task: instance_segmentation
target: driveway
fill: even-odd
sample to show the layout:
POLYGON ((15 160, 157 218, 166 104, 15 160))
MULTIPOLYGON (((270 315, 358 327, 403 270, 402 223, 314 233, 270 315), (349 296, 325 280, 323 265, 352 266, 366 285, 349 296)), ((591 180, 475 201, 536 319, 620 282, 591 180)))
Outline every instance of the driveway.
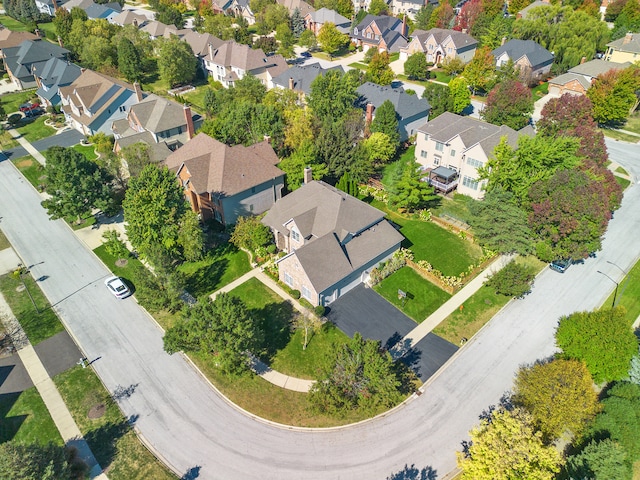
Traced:
MULTIPOLYGON (((351 338, 357 331, 365 338, 380 341, 382 346, 389 349, 416 327, 416 323, 372 289, 361 284, 331 304, 327 318, 351 338)), ((413 369, 423 382, 435 373, 457 350, 456 346, 434 334, 430 333, 413 348, 402 357, 403 362, 413 369)))
MULTIPOLYGON (((85 138, 84 135, 76 130, 67 130, 57 135, 53 135, 31 143, 38 151, 43 152, 53 146, 70 147, 75 145, 85 138)), ((3 152, 8 158, 19 158, 28 154, 28 153, 21 145, 3 152)))

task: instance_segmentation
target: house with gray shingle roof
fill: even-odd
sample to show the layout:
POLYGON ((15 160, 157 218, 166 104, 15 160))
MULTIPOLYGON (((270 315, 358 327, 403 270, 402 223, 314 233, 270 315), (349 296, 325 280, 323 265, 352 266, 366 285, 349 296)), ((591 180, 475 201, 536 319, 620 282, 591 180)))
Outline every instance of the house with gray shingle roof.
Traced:
POLYGON ((268 140, 246 147, 242 145, 229 146, 202 133, 198 135, 167 157, 164 163, 169 169, 175 172, 194 211, 198 213, 203 220, 214 219, 224 225, 233 225, 238 217, 261 214, 273 206, 276 201, 281 198, 281 192, 284 186, 284 172, 275 166, 279 161, 268 140))
POLYGON ((291 16, 296 9, 299 10, 303 18, 308 14, 315 11, 315 9, 312 5, 307 2, 303 0, 276 0, 277 4, 284 6, 288 11, 291 16))
POLYGON ((27 40, 37 40, 39 37, 36 35, 26 31, 12 31, 7 28, 0 28, 0 54, 6 48, 14 47, 18 46, 23 42, 27 40))
POLYGON ((411 40, 406 47, 400 49, 400 59, 405 60, 411 55, 417 53, 424 53, 428 63, 438 64, 448 58, 458 58, 467 63, 473 58, 478 42, 472 37, 465 33, 450 29, 433 28, 427 31, 417 31, 412 35, 411 40))
POLYGON ((277 261, 280 279, 291 288, 301 291, 301 296, 314 305, 327 305, 358 285, 368 280, 370 271, 381 262, 387 260, 399 247, 404 237, 386 221, 383 212, 321 181, 312 181, 310 169, 305 170, 305 185, 277 201, 261 221, 273 231, 279 249, 288 254, 277 261))
POLYGON ((536 84, 540 80, 546 78, 550 71, 554 60, 553 54, 532 40, 527 40, 511 39, 491 52, 495 59, 496 67, 499 68, 511 61, 515 67, 519 69, 519 77, 521 82, 530 85, 536 84))
POLYGON ((136 13, 131 10, 124 10, 115 16, 111 19, 111 23, 121 26, 129 25, 133 25, 139 28, 145 25, 149 20, 146 16, 136 13))
POLYGON ((331 10, 323 7, 321 9, 307 13, 304 17, 305 24, 305 28, 312 31, 313 33, 317 35, 322 27, 326 23, 333 23, 340 32, 344 34, 349 34, 351 24, 351 20, 344 17, 334 10, 331 10))
POLYGON ((454 114, 450 112, 445 112, 418 129, 415 154, 416 161, 421 164, 425 174, 436 189, 449 192, 456 187, 458 192, 478 199, 483 199, 486 180, 479 180, 477 169, 484 166, 492 155, 494 149, 504 136, 512 147, 517 147, 518 138, 522 135, 534 135, 534 129, 529 125, 518 131, 506 126, 498 126, 479 120, 454 114), (456 174, 451 176, 451 171, 456 174))
POLYGON ((38 39, 36 40, 26 40, 14 47, 5 48, 2 52, 6 69, 12 81, 21 88, 31 88, 38 87, 33 73, 41 70, 46 62, 53 58, 66 59, 69 52, 70 51, 50 42, 38 39))
POLYGON ((82 71, 80 67, 66 60, 57 58, 51 58, 40 67, 34 67, 34 74, 38 87, 36 92, 42 104, 46 106, 58 105, 62 102, 59 93, 59 88, 64 87, 69 85, 79 77, 82 71))
POLYGON ((376 48, 380 51, 386 51, 390 53, 398 52, 407 45, 407 28, 406 23, 397 18, 384 15, 376 16, 367 14, 364 18, 350 33, 350 37, 355 44, 362 47, 365 52, 370 48, 376 48))
POLYGON ((637 62, 640 58, 640 33, 628 33, 623 37, 607 44, 608 49, 605 55, 605 60, 619 63, 630 62, 637 62))
POLYGON ((247 45, 236 43, 233 39, 222 43, 217 47, 212 46, 209 53, 204 59, 205 68, 213 78, 227 88, 233 86, 235 82, 248 74, 255 76, 269 89, 273 87, 272 79, 288 69, 287 61, 279 54, 268 56, 260 49, 253 49, 247 45))
POLYGON ((594 80, 600 75, 611 70, 621 70, 633 65, 629 62, 620 63, 597 59, 582 63, 572 68, 566 73, 558 76, 549 80, 549 95, 560 96, 565 93, 585 95, 594 80))
POLYGON ((364 110, 367 117, 366 120, 370 123, 375 117, 375 110, 387 100, 391 102, 395 109, 398 122, 398 131, 400 135, 400 140, 403 141, 416 133, 417 129, 427 121, 431 107, 429 103, 426 99, 406 93, 402 87, 396 88, 389 86, 381 86, 370 82, 366 82, 355 90, 358 95, 355 105, 364 110))
POLYGON ((274 88, 288 89, 293 90, 303 95, 309 95, 311 84, 318 76, 324 76, 328 71, 337 70, 344 74, 344 67, 339 66, 324 68, 318 63, 308 65, 294 65, 279 75, 274 77, 272 81, 274 88))
POLYGON ((167 156, 193 138, 203 122, 203 118, 198 114, 194 114, 189 107, 150 93, 146 98, 130 107, 126 118, 114 121, 111 128, 115 138, 114 152, 118 152, 123 148, 135 143, 142 142, 152 147, 154 161, 164 160, 167 156))

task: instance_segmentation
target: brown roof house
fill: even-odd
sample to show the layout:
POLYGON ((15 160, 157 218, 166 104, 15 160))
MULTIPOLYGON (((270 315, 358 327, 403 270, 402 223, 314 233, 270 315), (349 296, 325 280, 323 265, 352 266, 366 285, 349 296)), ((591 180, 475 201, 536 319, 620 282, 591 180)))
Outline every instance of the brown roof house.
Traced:
POLYGON ((91 70, 84 70, 76 80, 68 86, 60 87, 59 92, 61 100, 63 113, 68 124, 85 135, 92 135, 98 132, 103 132, 111 135, 111 126, 115 120, 125 118, 129 107, 143 99, 143 94, 139 87, 130 84, 91 70))
POLYGON ((353 28, 350 34, 352 40, 357 46, 361 46, 365 52, 370 48, 377 48, 380 52, 385 51, 392 53, 399 51, 407 46, 407 34, 408 30, 406 22, 397 18, 385 15, 375 16, 368 13, 359 24, 353 28))
POLYGON ((241 145, 229 146, 214 139, 203 133, 200 133, 182 147, 167 157, 164 163, 168 168, 176 173, 185 189, 185 195, 194 210, 204 220, 213 218, 224 225, 234 224, 239 216, 244 216, 260 214, 272 207, 280 197, 284 184, 284 173, 274 165, 279 161, 270 144, 266 141, 247 147, 241 145))
POLYGON ((440 64, 445 58, 458 58, 467 63, 473 58, 478 42, 468 34, 450 29, 433 28, 427 31, 420 31, 414 32, 409 43, 404 47, 400 49, 400 59, 404 61, 413 54, 418 53, 424 53, 428 62, 435 64, 440 64))
POLYGON ((193 114, 189 106, 182 105, 154 94, 150 94, 140 102, 130 107, 127 117, 113 122, 111 128, 114 134, 115 140, 114 151, 118 152, 125 147, 140 142, 147 144, 151 147, 150 153, 152 161, 159 162, 163 160, 174 151, 195 136, 195 131, 201 126, 203 119, 199 114, 193 114))
POLYGON ((581 95, 585 95, 594 80, 600 75, 611 70, 621 70, 629 67, 633 64, 629 62, 620 63, 608 61, 600 59, 596 59, 582 63, 570 69, 565 73, 549 80, 549 94, 553 96, 560 96, 565 93, 569 93, 581 95))
POLYGON ((305 185, 277 201, 261 221, 273 230, 278 247, 288 254, 277 261, 280 279, 291 288, 299 290, 302 296, 313 305, 327 305, 358 285, 368 280, 370 271, 400 248, 403 236, 386 221, 383 212, 323 182, 311 180, 311 168, 306 168, 305 173, 305 185))

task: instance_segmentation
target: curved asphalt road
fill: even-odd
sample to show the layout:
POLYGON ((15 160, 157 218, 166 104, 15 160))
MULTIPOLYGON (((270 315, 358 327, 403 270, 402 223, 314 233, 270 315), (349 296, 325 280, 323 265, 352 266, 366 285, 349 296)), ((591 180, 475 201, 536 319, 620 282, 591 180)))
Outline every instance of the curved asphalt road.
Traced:
MULTIPOLYGON (((329 431, 303 431, 275 427, 249 417, 226 403, 179 355, 169 356, 162 351, 161 332, 132 299, 121 301, 112 298, 101 283, 108 272, 61 221, 49 221, 39 204, 41 198, 7 161, 0 162, 0 226, 36 277, 48 276, 40 285, 84 350, 107 387, 137 385, 132 396, 119 404, 125 413, 132 418, 144 436, 179 473, 196 467, 201 479, 355 479, 414 478, 400 474, 407 465, 439 479, 455 468, 455 452, 484 409, 497 402, 510 385, 518 365, 550 355, 554 350, 553 333, 559 316, 578 310, 591 309, 599 305, 615 286, 609 280, 595 271, 599 269, 618 280, 623 274, 605 260, 610 260, 627 270, 640 254, 637 236, 640 231, 640 187, 635 184, 630 188, 606 235, 604 252, 580 265, 573 266, 563 275, 546 269, 538 278, 532 294, 504 308, 482 332, 466 346, 443 372, 424 388, 424 394, 382 418, 357 426, 329 431)), ((640 147, 616 144, 611 149, 619 161, 640 177, 640 147)))

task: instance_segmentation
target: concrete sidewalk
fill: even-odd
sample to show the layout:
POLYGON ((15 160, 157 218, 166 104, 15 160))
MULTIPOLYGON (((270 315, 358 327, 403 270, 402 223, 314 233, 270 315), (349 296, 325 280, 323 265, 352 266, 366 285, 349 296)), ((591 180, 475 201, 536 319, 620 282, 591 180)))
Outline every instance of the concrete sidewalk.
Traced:
POLYGON ((10 129, 9 132, 13 138, 15 138, 26 151, 37 160, 40 164, 44 166, 46 164, 46 160, 44 156, 28 141, 22 137, 22 136, 18 131, 14 129, 10 129))
POLYGON ((49 376, 45 368, 18 321, 13 314, 3 295, 0 293, 0 319, 4 324, 12 338, 14 345, 21 360, 31 379, 47 408, 66 445, 75 447, 78 451, 79 456, 88 466, 90 470, 90 477, 107 480, 106 474, 102 473, 102 469, 95 458, 62 398, 53 381, 49 376))

